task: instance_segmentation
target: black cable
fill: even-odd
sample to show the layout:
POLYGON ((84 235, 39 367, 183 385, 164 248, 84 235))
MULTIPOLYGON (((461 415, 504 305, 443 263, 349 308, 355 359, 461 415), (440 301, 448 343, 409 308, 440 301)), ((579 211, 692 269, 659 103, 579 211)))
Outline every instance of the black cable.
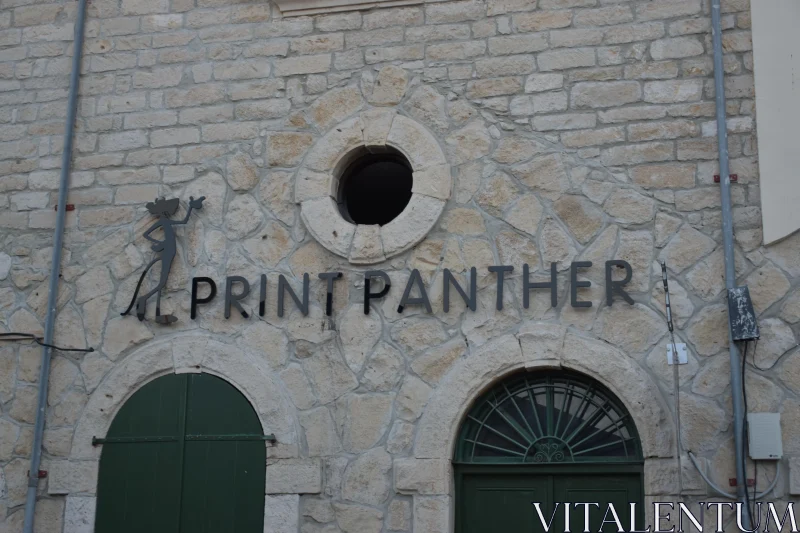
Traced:
POLYGON ((69 348, 61 347, 43 342, 42 338, 29 333, 9 332, 0 333, 0 341, 18 341, 33 340, 39 345, 60 351, 73 352, 94 352, 94 348, 88 348, 84 349, 78 348, 69 348))
POLYGON ((758 370, 764 372, 768 370, 763 368, 762 368, 757 365, 756 359, 757 349, 758 339, 755 339, 754 343, 753 358, 753 366, 758 370))
POLYGON ((748 421, 747 417, 748 409, 746 387, 746 362, 748 344, 746 340, 744 343, 744 350, 742 358, 742 391, 744 407, 744 421, 742 430, 743 446, 743 452, 744 456, 742 459, 745 467, 744 470, 745 477, 744 481, 745 485, 744 488, 745 502, 752 521, 753 513, 753 508, 747 488, 746 459, 749 452, 749 440, 748 442, 749 432, 748 421))

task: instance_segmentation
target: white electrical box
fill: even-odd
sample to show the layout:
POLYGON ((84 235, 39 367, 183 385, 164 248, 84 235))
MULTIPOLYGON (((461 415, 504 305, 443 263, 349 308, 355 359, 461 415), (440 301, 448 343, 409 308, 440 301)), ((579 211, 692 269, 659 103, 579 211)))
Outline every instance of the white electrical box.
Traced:
POLYGON ((749 443, 749 454, 752 460, 777 460, 781 459, 783 454, 782 443, 782 435, 780 423, 780 414, 776 413, 747 413, 749 443))

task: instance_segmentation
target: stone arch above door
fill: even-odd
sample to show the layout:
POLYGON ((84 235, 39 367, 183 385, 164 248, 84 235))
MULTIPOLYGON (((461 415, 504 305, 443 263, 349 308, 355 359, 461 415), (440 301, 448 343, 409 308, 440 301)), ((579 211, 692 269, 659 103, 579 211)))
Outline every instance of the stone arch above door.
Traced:
POLYGON ((645 494, 648 494, 648 464, 674 455, 674 422, 654 380, 638 363, 621 351, 602 341, 580 335, 556 324, 527 324, 517 335, 507 335, 493 340, 459 361, 442 380, 430 400, 418 424, 412 458, 395 462, 395 484, 397 489, 412 492, 414 496, 414 531, 422 533, 449 532, 453 530, 453 490, 451 460, 462 420, 476 399, 497 381, 512 373, 522 370, 563 368, 580 372, 602 383, 622 402, 635 421, 645 459, 645 494))

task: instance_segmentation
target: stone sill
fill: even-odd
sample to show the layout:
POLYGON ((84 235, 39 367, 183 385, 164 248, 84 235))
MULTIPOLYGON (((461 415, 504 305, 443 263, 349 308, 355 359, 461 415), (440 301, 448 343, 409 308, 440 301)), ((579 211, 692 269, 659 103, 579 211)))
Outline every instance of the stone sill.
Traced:
POLYGON ((288 17, 341 12, 360 10, 366 10, 379 7, 390 7, 423 4, 424 3, 444 1, 446 0, 275 0, 283 16, 288 17))

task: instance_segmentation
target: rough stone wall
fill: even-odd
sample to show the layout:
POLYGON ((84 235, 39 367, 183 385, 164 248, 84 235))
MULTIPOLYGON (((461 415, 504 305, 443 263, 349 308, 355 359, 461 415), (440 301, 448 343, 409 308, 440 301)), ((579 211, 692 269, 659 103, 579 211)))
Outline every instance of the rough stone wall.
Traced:
MULTIPOLYGON (((180 336, 210 339, 246 353, 268 366, 300 437, 269 455, 267 517, 292 532, 445 531, 450 509, 449 465, 420 454, 417 422, 438 389, 466 361, 505 356, 486 347, 521 346, 515 366, 536 358, 542 329, 564 331, 557 350, 586 345, 590 352, 562 356, 609 380, 622 365, 658 383, 643 400, 671 407, 672 371, 665 364, 666 333, 657 260, 668 263, 678 337, 691 346, 690 365, 681 367, 682 443, 699 456, 715 481, 725 487, 734 470, 719 200, 708 0, 469 0, 283 20, 272 4, 208 0, 94 0, 90 3, 72 179, 56 333, 56 344, 98 349, 90 355, 55 354, 52 369, 43 467, 53 474, 43 482, 36 520, 40 531, 90 531, 95 472, 72 465, 75 427, 95 394, 137 349, 180 336), (293 196, 295 175, 313 144, 339 122, 373 107, 390 107, 422 124, 436 137, 453 169, 453 192, 435 229, 415 248, 376 266, 390 272, 394 290, 366 316, 362 313, 363 269, 326 251, 306 232, 293 196), (152 220, 143 205, 156 196, 207 196, 206 205, 183 230, 163 307, 180 319, 169 328, 120 316, 152 251, 141 235, 152 220), (244 275, 255 288, 262 272, 270 277, 267 317, 224 320, 221 296, 193 322, 188 315, 190 277, 244 275), (444 315, 441 304, 442 268, 462 274, 471 266, 479 267, 479 303, 474 314, 459 304, 444 315), (276 317, 274 292, 280 272, 297 288, 304 272, 312 274, 311 314, 276 317), (630 261, 635 273, 629 288, 637 304, 605 306, 602 262, 612 258, 630 261), (530 309, 522 309, 520 276, 523 262, 543 281, 550 262, 559 262, 559 307, 551 310, 546 294, 534 293, 530 309), (412 268, 420 269, 432 297, 434 314, 412 307, 397 313, 401 290, 412 268), (595 305, 585 310, 569 307, 568 267, 572 259, 596 262, 583 275, 594 284, 580 294, 595 305), (324 289, 317 272, 344 271, 346 280, 337 284, 334 317, 323 317, 324 289), (503 312, 494 311, 495 279, 486 266, 513 264, 503 312), (617 356, 595 357, 611 344, 617 356)), ((75 3, 34 4, 25 0, 3 0, 0 23, 0 330, 41 333, 46 302, 75 3)), ((773 499, 790 500, 790 461, 792 494, 800 493, 800 353, 796 349, 800 315, 800 236, 765 249, 761 242, 749 1, 722 1, 731 165, 739 180, 732 186, 738 274, 753 296, 762 329, 756 364, 746 368, 750 410, 783 413, 783 478, 773 499)), ((40 349, 30 346, 0 346, 0 531, 20 531, 35 408, 40 349)), ((666 499, 676 492, 674 460, 648 459, 645 482, 648 499, 666 499)), ((508 369, 498 365, 469 385, 483 388, 508 369)), ((685 465, 688 491, 703 500, 705 488, 685 465)), ((759 489, 775 476, 775 466, 761 465, 759 489)), ((666 432, 653 445, 672 454, 666 432)))

